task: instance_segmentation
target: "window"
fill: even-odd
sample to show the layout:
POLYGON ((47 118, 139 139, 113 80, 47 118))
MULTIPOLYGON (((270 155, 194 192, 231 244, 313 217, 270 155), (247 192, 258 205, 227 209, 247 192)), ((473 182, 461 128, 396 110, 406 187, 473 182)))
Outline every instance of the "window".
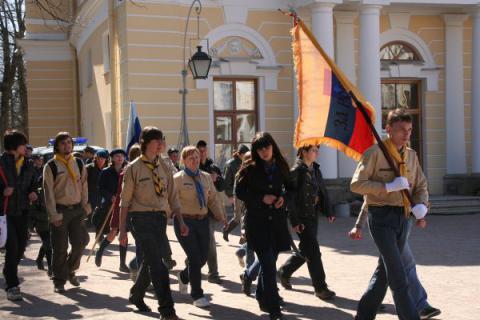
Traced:
POLYGON ((249 145, 257 130, 257 79, 244 79, 214 78, 214 125, 215 155, 215 161, 221 168, 232 155, 233 151, 241 144, 249 145))
POLYGON ((424 61, 419 54, 416 49, 407 43, 398 41, 394 41, 396 42, 391 42, 383 46, 380 51, 380 59, 383 61, 393 61, 397 62, 406 61, 410 62, 415 61, 424 61))
POLYGON ((384 79, 381 84, 382 106, 382 128, 385 128, 388 112, 393 109, 400 108, 408 109, 413 118, 413 130, 411 138, 411 146, 418 154, 420 162, 422 163, 422 142, 421 105, 421 97, 420 93, 421 87, 421 82, 418 80, 406 80, 384 79))
POLYGON ((109 41, 110 41, 108 33, 104 33, 102 38, 103 54, 103 60, 104 70, 104 74, 108 74, 110 71, 110 45, 109 41))
POLYGON ((86 86, 89 87, 93 84, 93 78, 94 74, 92 56, 92 52, 93 51, 89 50, 87 56, 87 60, 86 69, 87 67, 86 74, 86 79, 87 81, 86 86))

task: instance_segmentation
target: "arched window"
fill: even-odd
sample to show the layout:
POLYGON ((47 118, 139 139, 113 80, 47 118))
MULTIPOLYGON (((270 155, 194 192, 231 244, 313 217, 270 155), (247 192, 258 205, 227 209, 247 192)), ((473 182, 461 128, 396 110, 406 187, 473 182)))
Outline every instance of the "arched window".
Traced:
POLYGON ((380 51, 380 57, 381 61, 409 62, 423 61, 422 57, 414 47, 407 43, 402 41, 393 41, 395 42, 390 42, 383 46, 380 51))

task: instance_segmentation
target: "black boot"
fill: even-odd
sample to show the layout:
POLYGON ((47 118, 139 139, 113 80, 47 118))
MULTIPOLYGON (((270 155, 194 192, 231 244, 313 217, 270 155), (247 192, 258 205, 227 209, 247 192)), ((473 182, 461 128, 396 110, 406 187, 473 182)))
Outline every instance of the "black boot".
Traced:
POLYGON ((120 258, 120 265, 119 270, 122 272, 129 273, 130 271, 127 265, 126 264, 127 246, 123 246, 121 245, 119 246, 120 258))
POLYGON ((105 237, 100 244, 99 248, 96 253, 95 259, 95 263, 97 267, 100 267, 102 262, 102 256, 105 249, 110 243, 106 237, 105 237))
POLYGON ((238 225, 238 224, 240 224, 233 219, 229 221, 226 227, 223 231, 223 239, 228 242, 229 241, 228 237, 229 233, 233 231, 238 225))

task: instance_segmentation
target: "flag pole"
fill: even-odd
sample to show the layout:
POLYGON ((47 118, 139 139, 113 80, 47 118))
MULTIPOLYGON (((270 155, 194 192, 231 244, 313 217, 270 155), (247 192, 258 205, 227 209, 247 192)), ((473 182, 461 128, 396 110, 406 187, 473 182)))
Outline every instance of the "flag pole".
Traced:
MULTIPOLYGON (((399 169, 395 164, 393 159, 379 135, 365 107, 359 100, 352 91, 349 91, 350 96, 354 101, 371 130, 380 148, 388 163, 394 172, 396 178, 401 176, 399 169)), ((408 190, 402 190, 402 193, 406 196, 410 203, 412 207, 416 205, 411 194, 408 190)))

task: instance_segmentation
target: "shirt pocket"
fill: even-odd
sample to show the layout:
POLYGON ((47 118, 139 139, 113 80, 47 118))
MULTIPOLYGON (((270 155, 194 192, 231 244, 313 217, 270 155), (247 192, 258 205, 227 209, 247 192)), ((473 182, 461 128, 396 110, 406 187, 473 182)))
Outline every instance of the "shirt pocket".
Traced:
POLYGON ((379 180, 383 182, 390 182, 394 180, 395 176, 393 169, 389 168, 380 168, 377 172, 376 174, 378 179, 379 180))

